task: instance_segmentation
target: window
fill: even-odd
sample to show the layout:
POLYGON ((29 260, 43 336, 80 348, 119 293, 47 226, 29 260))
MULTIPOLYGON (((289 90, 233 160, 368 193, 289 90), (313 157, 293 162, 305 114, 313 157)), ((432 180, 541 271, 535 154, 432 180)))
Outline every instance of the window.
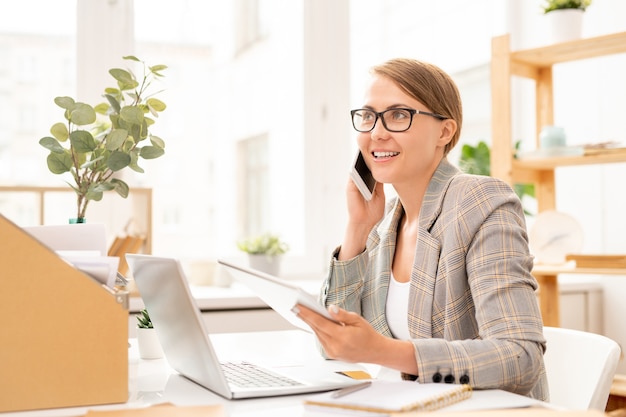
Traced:
POLYGON ((270 8, 265 0, 237 0, 235 12, 237 23, 234 28, 235 32, 236 51, 240 52, 246 49, 269 33, 269 18, 270 8))
POLYGON ((260 234, 269 231, 269 213, 270 209, 269 198, 269 191, 268 146, 268 138, 266 134, 241 141, 238 145, 238 153, 237 164, 241 168, 237 170, 240 174, 238 181, 238 199, 240 236, 246 236, 260 234))

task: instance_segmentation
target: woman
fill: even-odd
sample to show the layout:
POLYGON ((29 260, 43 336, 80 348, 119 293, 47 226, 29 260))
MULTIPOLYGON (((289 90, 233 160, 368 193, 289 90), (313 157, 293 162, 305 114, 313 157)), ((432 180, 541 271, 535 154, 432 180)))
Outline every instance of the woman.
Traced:
POLYGON ((296 306, 296 313, 312 327, 327 357, 352 362, 374 363, 401 371, 403 378, 422 382, 467 383, 478 389, 501 389, 548 401, 548 391, 543 360, 545 340, 542 334, 542 321, 535 293, 537 283, 530 273, 533 262, 529 253, 524 216, 520 201, 508 185, 498 179, 464 174, 447 161, 446 156, 459 140, 462 117, 460 96, 452 79, 438 67, 410 59, 394 59, 374 68, 362 108, 351 111, 359 148, 377 183, 372 200, 366 201, 351 181, 347 186, 348 223, 343 243, 333 254, 328 277, 322 287, 321 301, 340 324, 330 321, 302 306, 296 306), (390 184, 398 195, 386 204, 383 184, 390 184))

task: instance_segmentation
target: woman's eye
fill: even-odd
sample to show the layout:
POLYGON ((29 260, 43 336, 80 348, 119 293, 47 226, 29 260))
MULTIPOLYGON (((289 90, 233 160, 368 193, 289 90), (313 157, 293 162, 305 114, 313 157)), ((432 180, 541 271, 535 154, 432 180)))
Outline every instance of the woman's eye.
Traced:
POLYGON ((407 111, 403 110, 394 110, 392 113, 392 119, 395 121, 401 121, 409 117, 409 113, 407 111))
POLYGON ((374 120, 375 119, 375 115, 371 112, 364 112, 363 111, 362 116, 363 121, 368 122, 370 122, 374 120))

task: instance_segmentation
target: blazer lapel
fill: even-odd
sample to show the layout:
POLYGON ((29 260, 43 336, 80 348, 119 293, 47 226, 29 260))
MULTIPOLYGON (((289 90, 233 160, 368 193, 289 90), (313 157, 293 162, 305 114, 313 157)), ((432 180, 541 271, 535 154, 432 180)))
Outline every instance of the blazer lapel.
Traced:
POLYGON ((437 281, 438 268, 441 248, 441 244, 436 238, 432 236, 431 231, 441 211, 443 200, 451 178, 460 173, 458 169, 452 165, 444 158, 433 175, 423 200, 420 216, 420 225, 417 238, 414 264, 411 279, 411 287, 409 301, 409 330, 412 338, 433 338, 433 325, 432 321, 435 296, 435 285, 437 281))

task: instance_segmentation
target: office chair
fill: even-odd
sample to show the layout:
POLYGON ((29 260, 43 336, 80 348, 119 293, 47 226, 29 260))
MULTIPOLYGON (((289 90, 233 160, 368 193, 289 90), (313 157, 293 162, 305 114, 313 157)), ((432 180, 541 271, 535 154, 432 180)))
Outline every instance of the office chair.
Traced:
POLYGON ((606 406, 620 355, 620 346, 610 338, 592 333, 570 329, 551 327, 544 327, 544 335, 547 341, 547 349, 544 355, 544 359, 550 393, 550 403, 572 410, 580 410, 593 409, 604 411, 606 406))

